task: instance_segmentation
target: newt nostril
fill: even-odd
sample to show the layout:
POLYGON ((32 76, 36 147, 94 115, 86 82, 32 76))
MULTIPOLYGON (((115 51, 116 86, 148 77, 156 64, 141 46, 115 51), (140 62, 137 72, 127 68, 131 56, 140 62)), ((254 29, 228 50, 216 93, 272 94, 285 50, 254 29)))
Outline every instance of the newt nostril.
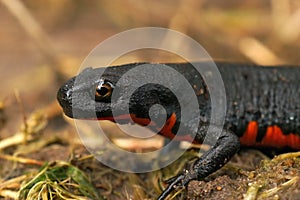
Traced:
POLYGON ((68 87, 62 86, 58 91, 57 95, 57 99, 59 103, 63 109, 65 114, 68 116, 72 117, 73 116, 72 107, 72 90, 67 88, 68 87))
POLYGON ((60 88, 59 89, 57 93, 57 99, 60 104, 60 105, 65 106, 67 106, 72 100, 72 93, 73 93, 71 89, 66 86, 64 86, 60 88))
POLYGON ((73 93, 71 89, 67 89, 65 93, 64 92, 65 95, 67 100, 71 100, 72 99, 72 95, 73 93))

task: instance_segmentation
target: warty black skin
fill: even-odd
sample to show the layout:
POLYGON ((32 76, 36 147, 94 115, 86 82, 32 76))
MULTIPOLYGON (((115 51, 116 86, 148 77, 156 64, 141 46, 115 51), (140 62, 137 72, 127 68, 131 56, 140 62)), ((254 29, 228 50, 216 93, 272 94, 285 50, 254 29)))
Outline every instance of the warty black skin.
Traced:
MULTIPOLYGON (((95 89, 100 79, 108 81, 113 84, 116 84, 120 77, 129 70, 141 64, 139 63, 113 67, 92 69, 87 69, 78 76, 71 79, 59 89, 57 98, 66 115, 72 118, 88 119, 103 118, 112 116, 111 108, 113 107, 119 114, 126 113, 126 109, 124 106, 126 98, 130 98, 129 108, 130 112, 140 118, 149 118, 148 113, 150 107, 155 104, 159 104, 163 106, 167 113, 167 119, 175 112, 177 117, 176 123, 172 130, 175 134, 179 124, 183 125, 186 132, 194 137, 197 142, 202 143, 206 136, 216 141, 212 148, 203 155, 197 160, 187 169, 177 176, 167 181, 170 184, 158 199, 163 199, 174 190, 175 187, 187 185, 191 180, 202 179, 222 167, 239 150, 240 144, 239 139, 245 132, 247 125, 250 121, 257 121, 259 125, 258 135, 256 139, 259 142, 264 136, 266 128, 271 125, 278 125, 283 131, 285 135, 291 133, 300 134, 300 85, 299 80, 300 68, 292 66, 267 67, 252 65, 225 63, 216 63, 224 82, 226 92, 227 104, 227 109, 224 127, 222 132, 214 131, 207 136, 206 133, 210 117, 210 96, 206 86, 201 76, 190 64, 183 63, 167 64, 171 67, 183 75, 188 80, 198 96, 197 97, 199 106, 200 116, 199 128, 196 132, 190 127, 192 122, 183 122, 180 118, 180 111, 181 109, 176 97, 168 88, 155 84, 145 85, 139 89, 130 97, 123 91, 135 81, 135 76, 119 87, 113 89, 118 91, 119 96, 116 102, 112 102, 108 99, 99 102, 95 101, 95 89)), ((117 123, 128 123, 128 120, 124 120, 117 123)), ((191 109, 192 116, 196 113, 191 109)), ((198 63, 203 66, 208 63, 198 63)), ((154 68, 157 64, 151 64, 154 68)), ((156 113, 158 117, 162 113, 156 113)), ((171 78, 166 75, 166 79, 171 78)))

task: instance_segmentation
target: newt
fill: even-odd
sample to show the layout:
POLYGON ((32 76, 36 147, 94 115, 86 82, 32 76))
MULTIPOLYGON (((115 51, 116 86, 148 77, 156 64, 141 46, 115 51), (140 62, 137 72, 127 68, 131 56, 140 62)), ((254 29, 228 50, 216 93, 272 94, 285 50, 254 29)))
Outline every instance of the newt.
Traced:
MULTIPOLYGON (((223 80, 226 94, 226 112, 225 121, 221 133, 210 132, 209 138, 216 139, 216 143, 190 166, 177 176, 166 181, 168 186, 157 199, 164 199, 177 188, 186 186, 192 180, 200 180, 224 166, 243 145, 256 148, 273 148, 280 149, 288 147, 294 150, 300 150, 300 66, 262 66, 251 64, 216 62, 217 67, 223 80)), ((155 125, 147 126, 155 131, 160 130, 158 134, 173 139, 176 135, 178 127, 182 125, 187 132, 179 138, 195 143, 202 144, 207 134, 208 123, 211 115, 211 108, 210 93, 201 75, 190 63, 171 63, 165 64, 174 69, 184 76, 195 90, 199 107, 199 120, 198 129, 189 129, 189 123, 181 120, 181 108, 177 98, 169 88, 156 84, 148 84, 137 89, 130 98, 129 109, 130 115, 123 113, 129 112, 124 108, 122 96, 126 96, 125 91, 126 87, 131 87, 130 82, 134 81, 135 77, 130 77, 127 84, 117 85, 118 81, 124 73, 143 63, 134 63, 125 65, 102 68, 87 68, 80 74, 89 74, 87 79, 79 84, 75 84, 76 77, 70 78, 58 91, 57 98, 65 114, 71 118, 88 119, 108 120, 119 123, 128 123, 132 121, 142 126, 148 125, 151 120, 149 116, 149 109, 155 104, 160 104, 165 108, 167 119, 162 129, 158 129, 155 125), (117 89, 119 98, 117 101, 111 102, 112 94, 117 89), (117 116, 113 116, 112 108, 117 109, 117 116), (74 111, 77 113, 75 117, 74 111)), ((199 67, 206 66, 207 62, 198 62, 199 67)), ((159 67, 158 64, 150 63, 151 67, 159 67)), ((165 78, 169 78, 166 73, 165 78)))

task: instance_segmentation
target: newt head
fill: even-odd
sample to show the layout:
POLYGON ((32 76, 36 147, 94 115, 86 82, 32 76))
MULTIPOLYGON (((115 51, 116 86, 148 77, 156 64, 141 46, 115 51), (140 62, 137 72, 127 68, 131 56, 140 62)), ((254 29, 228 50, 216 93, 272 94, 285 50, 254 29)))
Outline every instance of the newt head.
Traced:
POLYGON ((84 69, 81 73, 67 81, 66 83, 62 85, 57 94, 57 99, 59 103, 63 109, 64 113, 69 117, 77 119, 89 119, 108 118, 112 116, 112 105, 111 100, 112 94, 117 82, 122 74, 131 67, 130 65, 122 67, 96 68, 88 68, 84 69))
MULTIPOLYGON (((142 63, 138 63, 136 64, 132 64, 103 68, 88 68, 84 70, 77 76, 72 78, 64 84, 58 91, 57 98, 65 114, 71 118, 80 119, 93 119, 114 121, 118 118, 118 123, 128 123, 134 116, 133 120, 141 125, 147 125, 151 120, 149 115, 149 111, 153 105, 161 105, 164 109, 156 107, 156 109, 152 109, 154 117, 161 120, 161 116, 168 117, 175 113, 180 117, 180 106, 175 95, 167 88, 158 84, 152 83, 141 85, 140 82, 140 78, 132 74, 120 81, 121 77, 127 72, 142 63)), ((142 71, 139 77, 148 76, 148 74, 143 74, 142 71)))

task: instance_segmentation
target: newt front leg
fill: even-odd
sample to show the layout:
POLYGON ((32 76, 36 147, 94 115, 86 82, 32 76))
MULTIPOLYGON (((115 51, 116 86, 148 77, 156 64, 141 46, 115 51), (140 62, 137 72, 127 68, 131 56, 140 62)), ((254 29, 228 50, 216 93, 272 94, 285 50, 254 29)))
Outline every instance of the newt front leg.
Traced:
POLYGON ((179 187, 183 187, 187 185, 191 180, 200 180, 211 174, 219 169, 227 163, 235 153, 239 150, 240 146, 239 138, 234 134, 229 131, 224 130, 221 134, 217 134, 218 138, 216 144, 208 151, 193 163, 189 169, 184 169, 182 173, 168 180, 167 182, 169 185, 158 198, 158 200, 162 200, 166 198, 171 192, 175 190, 179 187))

